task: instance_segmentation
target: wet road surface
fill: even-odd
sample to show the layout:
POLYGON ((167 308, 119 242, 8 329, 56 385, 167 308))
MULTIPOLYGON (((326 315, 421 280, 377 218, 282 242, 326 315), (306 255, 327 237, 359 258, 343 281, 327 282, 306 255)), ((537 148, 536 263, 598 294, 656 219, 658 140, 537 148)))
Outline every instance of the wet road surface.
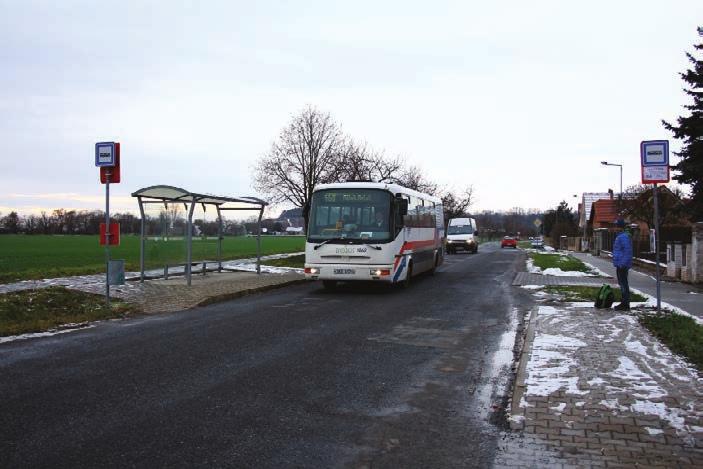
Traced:
POLYGON ((479 253, 450 255, 435 275, 418 277, 408 290, 342 284, 336 292, 325 292, 318 281, 188 311, 99 324, 91 329, 45 338, 0 344, 0 467, 198 467, 489 467, 504 423, 502 413, 510 382, 516 331, 532 299, 510 285, 516 269, 525 264, 523 251, 500 250, 496 244, 482 245, 479 253))

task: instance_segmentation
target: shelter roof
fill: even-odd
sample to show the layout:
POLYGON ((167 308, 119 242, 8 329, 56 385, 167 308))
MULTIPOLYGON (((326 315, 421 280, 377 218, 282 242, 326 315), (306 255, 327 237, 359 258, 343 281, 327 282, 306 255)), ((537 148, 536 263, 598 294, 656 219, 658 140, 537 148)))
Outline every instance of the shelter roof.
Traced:
POLYGON ((222 205, 228 203, 241 203, 253 205, 260 207, 268 206, 268 203, 256 197, 244 196, 219 196, 210 194, 190 192, 182 188, 166 185, 156 185, 140 189, 132 193, 132 197, 138 197, 159 200, 165 202, 193 202, 203 204, 222 205))

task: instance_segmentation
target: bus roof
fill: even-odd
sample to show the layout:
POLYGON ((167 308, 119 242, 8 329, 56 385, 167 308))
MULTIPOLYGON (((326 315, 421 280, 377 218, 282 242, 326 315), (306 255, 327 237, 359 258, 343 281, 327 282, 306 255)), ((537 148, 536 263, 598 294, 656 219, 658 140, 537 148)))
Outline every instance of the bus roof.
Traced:
POLYGON ((441 204, 441 198, 407 188, 397 184, 378 182, 343 182, 341 183, 320 184, 315 187, 314 192, 327 189, 351 189, 355 188, 360 189, 379 189, 389 191, 394 195, 399 193, 425 199, 438 204, 441 204))

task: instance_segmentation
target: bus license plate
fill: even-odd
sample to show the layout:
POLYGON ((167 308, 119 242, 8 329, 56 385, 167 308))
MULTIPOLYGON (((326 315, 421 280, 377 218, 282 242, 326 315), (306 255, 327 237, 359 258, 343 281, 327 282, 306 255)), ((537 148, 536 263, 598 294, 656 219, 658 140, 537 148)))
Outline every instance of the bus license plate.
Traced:
POLYGON ((355 274, 355 269, 334 269, 334 274, 337 275, 351 275, 355 274))

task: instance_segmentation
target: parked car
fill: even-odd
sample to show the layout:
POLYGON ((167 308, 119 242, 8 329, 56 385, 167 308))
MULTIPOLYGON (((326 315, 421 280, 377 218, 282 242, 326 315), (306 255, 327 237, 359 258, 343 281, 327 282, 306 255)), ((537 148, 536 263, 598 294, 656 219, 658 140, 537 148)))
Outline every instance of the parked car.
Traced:
POLYGON ((501 248, 510 247, 517 249, 517 240, 514 238, 510 236, 505 236, 501 241, 501 248))

